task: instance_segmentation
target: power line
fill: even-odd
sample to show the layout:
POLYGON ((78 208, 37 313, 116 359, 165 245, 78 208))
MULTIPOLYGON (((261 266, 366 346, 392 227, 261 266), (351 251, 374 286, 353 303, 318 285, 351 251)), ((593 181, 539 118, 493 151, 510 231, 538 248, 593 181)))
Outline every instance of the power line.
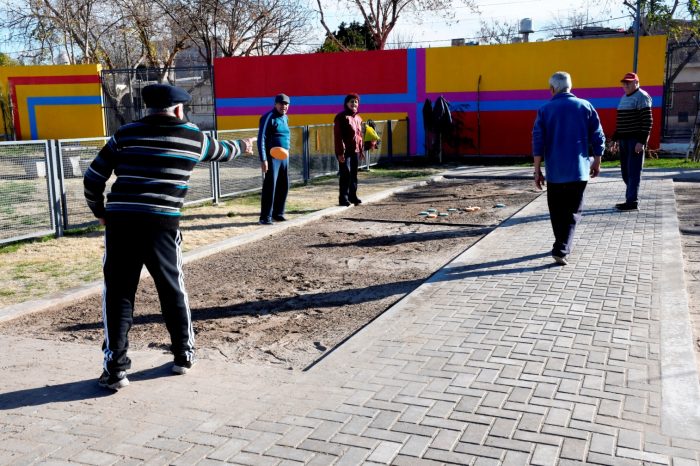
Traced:
MULTIPOLYGON (((604 20, 592 21, 580 24, 545 28, 534 31, 534 33, 539 33, 555 31, 561 29, 571 29, 575 27, 580 27, 587 26, 604 23, 621 19, 630 18, 626 15, 624 16, 609 18, 604 20)), ((434 40, 413 41, 411 42, 418 43, 430 43, 447 42, 452 40, 450 39, 438 39, 434 40)), ((466 40, 477 40, 481 38, 479 35, 474 37, 463 38, 466 40)), ((496 37, 506 37, 509 35, 506 33, 502 34, 496 35, 496 37)), ((389 43, 389 45, 399 45, 402 43, 394 42, 389 43)))

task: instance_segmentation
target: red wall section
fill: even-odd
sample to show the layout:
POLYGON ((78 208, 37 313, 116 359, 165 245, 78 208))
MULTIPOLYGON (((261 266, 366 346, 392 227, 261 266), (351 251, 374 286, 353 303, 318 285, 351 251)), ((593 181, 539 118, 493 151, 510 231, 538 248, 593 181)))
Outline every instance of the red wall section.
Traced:
POLYGON ((477 112, 456 112, 452 114, 454 123, 460 137, 452 143, 445 141, 444 149, 447 154, 488 155, 529 155, 531 144, 531 133, 537 111, 529 110, 521 111, 482 112, 480 116, 480 127, 481 145, 478 150, 477 112))
MULTIPOLYGON (((443 149, 447 155, 478 155, 531 155, 531 134, 536 116, 536 111, 502 111, 500 112, 482 112, 480 118, 480 125, 481 147, 478 149, 477 112, 456 112, 452 114, 456 132, 455 136, 443 139, 443 149)), ((607 139, 611 138, 615 128, 617 110, 613 109, 600 109, 598 113, 607 139)), ((658 148, 660 143, 661 127, 661 108, 654 108, 652 113, 654 122, 649 142, 650 148, 658 148)))
POLYGON ((217 98, 254 97, 266 97, 281 92, 295 96, 344 95, 350 92, 362 94, 407 93, 407 50, 336 53, 326 53, 255 57, 234 57, 215 60, 216 77, 215 82, 215 94, 217 98))

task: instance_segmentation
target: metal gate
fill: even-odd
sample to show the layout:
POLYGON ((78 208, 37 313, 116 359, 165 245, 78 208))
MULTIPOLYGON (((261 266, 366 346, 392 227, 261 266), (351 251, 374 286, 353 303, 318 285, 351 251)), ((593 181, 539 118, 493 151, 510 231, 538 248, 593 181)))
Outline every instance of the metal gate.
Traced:
POLYGON ((700 90, 700 44, 694 39, 690 39, 681 43, 669 44, 667 51, 666 69, 664 93, 664 116, 662 138, 667 142, 688 142, 700 110, 699 102, 700 90))
MULTIPOLYGON (((146 68, 135 69, 103 70, 101 79, 104 97, 104 113, 107 130, 107 134, 114 134, 118 128, 124 124, 137 120, 145 116, 145 107, 141 98, 141 91, 146 85, 158 83, 161 78, 162 70, 146 68)), ((192 96, 192 100, 184 107, 187 119, 198 126, 202 131, 211 131, 215 129, 214 97, 211 68, 205 66, 171 67, 164 76, 170 84, 183 88, 192 96)))

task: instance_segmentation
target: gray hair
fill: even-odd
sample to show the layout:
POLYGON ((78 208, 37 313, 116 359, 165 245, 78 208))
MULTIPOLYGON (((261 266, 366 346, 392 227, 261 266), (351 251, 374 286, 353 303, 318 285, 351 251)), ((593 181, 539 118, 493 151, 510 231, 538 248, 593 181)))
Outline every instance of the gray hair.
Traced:
POLYGON ((147 108, 147 113, 148 115, 157 114, 167 113, 168 114, 175 114, 175 110, 179 104, 176 104, 176 105, 165 108, 147 108))
POLYGON ((558 71, 551 76, 549 80, 549 84, 553 89, 556 94, 570 91, 572 87, 572 83, 570 74, 562 71, 558 71))

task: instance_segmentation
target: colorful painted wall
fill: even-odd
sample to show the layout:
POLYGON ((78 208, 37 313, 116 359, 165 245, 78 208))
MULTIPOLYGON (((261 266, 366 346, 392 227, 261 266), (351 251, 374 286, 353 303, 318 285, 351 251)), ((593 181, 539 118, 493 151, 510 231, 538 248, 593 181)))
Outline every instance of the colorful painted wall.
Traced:
POLYGON ((105 136, 105 128, 102 107, 102 95, 100 83, 100 67, 96 65, 62 65, 58 66, 32 66, 0 67, 0 93, 4 99, 9 99, 13 108, 13 124, 17 140, 43 139, 61 139, 105 136))
MULTIPOLYGON (((420 49, 219 59, 215 64, 215 86, 217 125, 219 129, 257 128, 259 116, 271 108, 274 94, 283 92, 291 96, 290 125, 332 123, 334 114, 342 110, 343 97, 350 91, 361 94, 360 111, 364 118, 383 119, 409 118, 409 150, 411 154, 423 154, 425 145, 422 111, 424 102, 442 96, 450 102, 456 130, 445 145, 445 150, 457 154, 508 155, 530 155, 530 135, 537 109, 549 99, 548 80, 553 72, 563 70, 572 74, 574 94, 591 101, 599 112, 606 134, 611 135, 615 126, 615 109, 622 94, 619 79, 632 68, 633 38, 616 38, 544 42, 486 46, 420 49)), ((665 37, 641 37, 638 70, 642 86, 653 98, 654 125, 650 145, 658 148, 661 128, 661 105, 665 58, 665 37)))

